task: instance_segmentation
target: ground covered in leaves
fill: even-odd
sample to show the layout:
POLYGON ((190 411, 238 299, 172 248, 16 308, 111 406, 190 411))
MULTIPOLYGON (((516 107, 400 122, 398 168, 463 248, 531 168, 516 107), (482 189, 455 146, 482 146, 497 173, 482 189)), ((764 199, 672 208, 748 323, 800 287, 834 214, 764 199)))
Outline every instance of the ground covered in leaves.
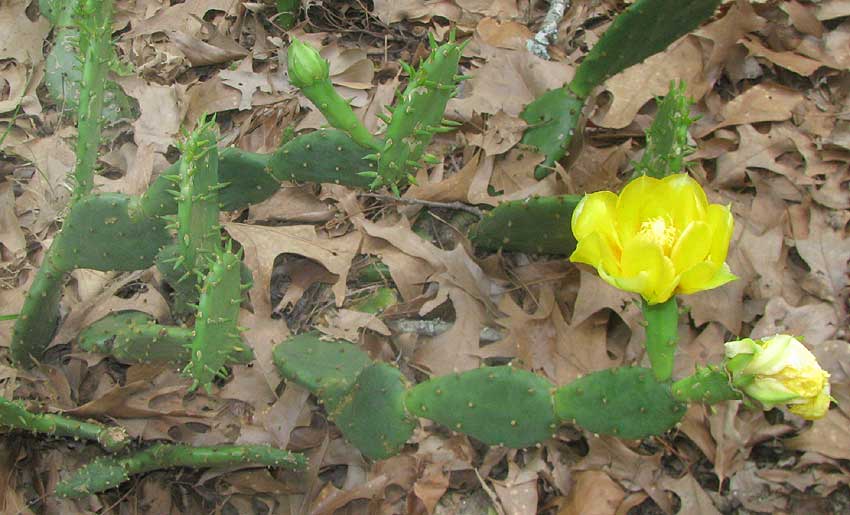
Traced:
MULTIPOLYGON (((731 204, 737 223, 728 262, 740 279, 728 286, 684 298, 677 377, 722 356, 722 342, 741 335, 801 334, 832 376, 833 410, 813 425, 779 410, 764 413, 730 402, 708 409, 694 405, 674 432, 638 443, 596 436, 568 427, 534 449, 489 448, 432 424, 421 425, 400 456, 372 464, 342 439, 313 398, 296 386, 284 386, 270 362, 273 343, 310 328, 358 342, 378 359, 395 362, 412 379, 511 360, 560 384, 599 368, 644 362, 639 308, 632 297, 608 286, 587 270, 548 256, 475 253, 464 234, 475 213, 372 196, 337 186, 288 185, 266 202, 228 216, 224 228, 242 247, 256 279, 240 323, 257 360, 239 367, 210 394, 186 394, 190 381, 177 370, 139 365, 128 367, 74 347, 78 331, 111 310, 136 309, 170 321, 161 279, 154 270, 119 274, 77 270, 65 287, 62 324, 43 366, 19 372, 0 354, 3 396, 34 400, 48 410, 122 424, 140 441, 167 440, 194 444, 267 443, 308 453, 312 464, 305 474, 263 469, 157 472, 136 478, 120 490, 74 502, 50 495, 59 477, 103 452, 97 446, 7 432, 0 441, 0 512, 7 513, 407 513, 411 514, 846 513, 850 510, 850 352, 847 338, 850 192, 850 0, 725 2, 716 17, 657 56, 611 79, 597 92, 580 147, 558 171, 538 183, 531 175, 541 157, 517 147, 524 127, 518 113, 537 95, 563 84, 623 4, 609 0, 572 2, 546 62, 526 52, 525 42, 537 29, 548 4, 523 0, 306 1, 300 23, 288 33, 275 24, 273 2, 222 0, 118 0, 114 37, 127 74, 114 77, 135 103, 133 116, 109 124, 101 151, 99 190, 139 194, 176 156, 175 141, 204 113, 216 113, 223 144, 270 153, 288 125, 306 131, 325 121, 288 82, 283 63, 290 33, 321 47, 336 85, 355 104, 370 130, 382 127, 377 115, 405 79, 398 60, 415 61, 427 53, 427 31, 442 39, 453 25, 461 38, 472 38, 461 65, 472 76, 449 106, 449 118, 464 123, 457 131, 439 136, 434 153, 446 155, 445 163, 423 171, 404 199, 486 206, 503 199, 619 188, 643 146, 642 135, 672 78, 685 80, 700 120, 690 129, 697 152, 689 157, 691 173, 706 187, 711 202, 731 204), (358 301, 389 282, 362 272, 379 257, 387 266, 398 300, 377 317, 358 310, 358 301)), ((42 84, 52 31, 33 0, 0 2, 0 197, 0 315, 15 314, 66 209, 75 128, 62 104, 48 97, 42 84)), ((8 346, 12 320, 0 322, 0 346, 8 346)))

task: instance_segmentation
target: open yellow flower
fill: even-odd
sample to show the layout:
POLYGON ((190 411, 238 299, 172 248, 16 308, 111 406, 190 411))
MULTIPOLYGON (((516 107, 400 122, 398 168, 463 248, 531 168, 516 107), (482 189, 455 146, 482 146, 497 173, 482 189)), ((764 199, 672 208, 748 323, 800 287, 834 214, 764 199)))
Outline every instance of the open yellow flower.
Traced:
POLYGON ((732 375, 732 383, 750 397, 762 403, 768 410, 776 405, 787 404, 790 411, 806 419, 812 420, 822 418, 828 410, 830 402, 829 374, 821 368, 815 357, 801 342, 789 335, 777 335, 764 340, 745 339, 726 343, 727 368, 732 375))
POLYGON ((717 287, 735 279, 725 262, 733 229, 733 219, 729 207, 709 203, 701 186, 686 174, 675 174, 659 180, 644 175, 630 182, 619 195, 608 191, 587 194, 576 208, 572 217, 572 230, 578 245, 569 260, 594 266, 605 281, 618 288, 640 294, 649 304, 663 303, 676 293, 688 294, 717 287))

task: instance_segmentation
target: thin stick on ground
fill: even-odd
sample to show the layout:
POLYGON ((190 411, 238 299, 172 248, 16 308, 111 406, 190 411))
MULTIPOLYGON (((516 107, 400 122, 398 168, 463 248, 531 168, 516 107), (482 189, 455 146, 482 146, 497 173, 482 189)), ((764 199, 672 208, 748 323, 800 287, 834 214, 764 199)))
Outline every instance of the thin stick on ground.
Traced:
POLYGON ((402 198, 389 195, 363 193, 358 196, 373 198, 382 200, 398 202, 403 204, 418 205, 435 208, 440 208, 465 211, 473 214, 480 218, 483 218, 483 212, 479 209, 461 202, 453 202, 447 203, 430 201, 412 198, 402 198))
POLYGON ((547 60, 550 58, 547 47, 550 43, 554 43, 557 36, 558 25, 570 3, 569 0, 551 0, 549 8, 540 29, 533 38, 527 41, 527 46, 528 50, 539 57, 547 60))

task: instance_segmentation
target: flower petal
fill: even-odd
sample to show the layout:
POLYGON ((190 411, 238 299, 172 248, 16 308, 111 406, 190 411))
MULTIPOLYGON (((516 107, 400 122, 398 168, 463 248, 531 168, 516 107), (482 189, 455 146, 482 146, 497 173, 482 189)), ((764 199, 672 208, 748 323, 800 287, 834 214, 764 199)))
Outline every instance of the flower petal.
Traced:
POLYGON ((711 249, 712 241, 711 239, 712 233, 711 229, 707 223, 700 221, 695 221, 688 224, 676 242, 671 253, 671 259, 677 272, 683 273, 689 270, 701 262, 705 261, 711 249))
POLYGON ((707 261, 698 264, 686 272, 682 273, 676 293, 689 294, 700 291, 712 289, 737 279, 731 272, 726 264, 718 265, 712 262, 707 261))
POLYGON ((790 405, 789 410, 793 413, 807 420, 816 420, 824 417, 828 411, 830 403, 830 391, 828 382, 826 386, 816 397, 810 399, 804 403, 790 405))
POLYGON ((578 241, 593 233, 601 234, 613 244, 619 247, 619 242, 615 227, 615 213, 617 201, 617 195, 609 191, 602 191, 585 195, 574 211, 572 216, 571 227, 573 234, 578 241))
POLYGON ((675 174, 662 179, 663 187, 665 191, 665 201, 673 223, 679 231, 683 231, 691 221, 704 221, 709 204, 705 192, 699 183, 686 174, 675 174))
POLYGON ((616 226, 621 246, 625 247, 632 238, 639 232, 642 223, 656 217, 664 217, 667 211, 666 205, 667 199, 664 194, 661 180, 646 176, 640 176, 627 184, 621 192, 618 198, 615 215, 616 219, 616 226))
POLYGON ((734 219, 728 206, 724 206, 717 204, 711 204, 708 208, 706 216, 706 221, 712 230, 711 243, 710 260, 718 264, 725 261, 728 253, 729 245, 734 229, 734 219))
POLYGON ((655 304, 668 300, 675 286, 676 276, 671 262, 663 253, 659 246, 642 238, 637 238, 632 240, 625 246, 621 259, 621 265, 622 277, 616 278, 617 285, 622 289, 635 292, 641 294, 648 303, 655 304))
POLYGON ((615 274, 619 273, 619 261, 615 255, 615 251, 605 239, 597 233, 592 233, 578 241, 576 249, 569 258, 571 262, 583 263, 606 270, 608 273, 615 274))

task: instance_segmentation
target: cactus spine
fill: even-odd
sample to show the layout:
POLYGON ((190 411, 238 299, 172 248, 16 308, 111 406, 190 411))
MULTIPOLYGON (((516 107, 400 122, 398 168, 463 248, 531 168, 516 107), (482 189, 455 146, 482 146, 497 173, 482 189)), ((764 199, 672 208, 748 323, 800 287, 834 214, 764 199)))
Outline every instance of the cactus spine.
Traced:
POLYGON ((264 445, 223 445, 203 447, 192 447, 176 444, 155 444, 149 448, 124 457, 99 458, 71 474, 57 484, 55 492, 57 496, 67 498, 79 498, 117 487, 134 475, 161 469, 179 467, 227 467, 244 464, 255 464, 270 467, 282 467, 295 470, 303 469, 306 465, 306 458, 302 455, 264 445))
POLYGON ((107 450, 114 452, 127 446, 130 440, 126 430, 117 426, 105 426, 97 423, 80 421, 59 415, 34 413, 26 409, 20 401, 13 401, 0 397, 0 426, 47 434, 59 437, 68 437, 96 441, 107 450))

